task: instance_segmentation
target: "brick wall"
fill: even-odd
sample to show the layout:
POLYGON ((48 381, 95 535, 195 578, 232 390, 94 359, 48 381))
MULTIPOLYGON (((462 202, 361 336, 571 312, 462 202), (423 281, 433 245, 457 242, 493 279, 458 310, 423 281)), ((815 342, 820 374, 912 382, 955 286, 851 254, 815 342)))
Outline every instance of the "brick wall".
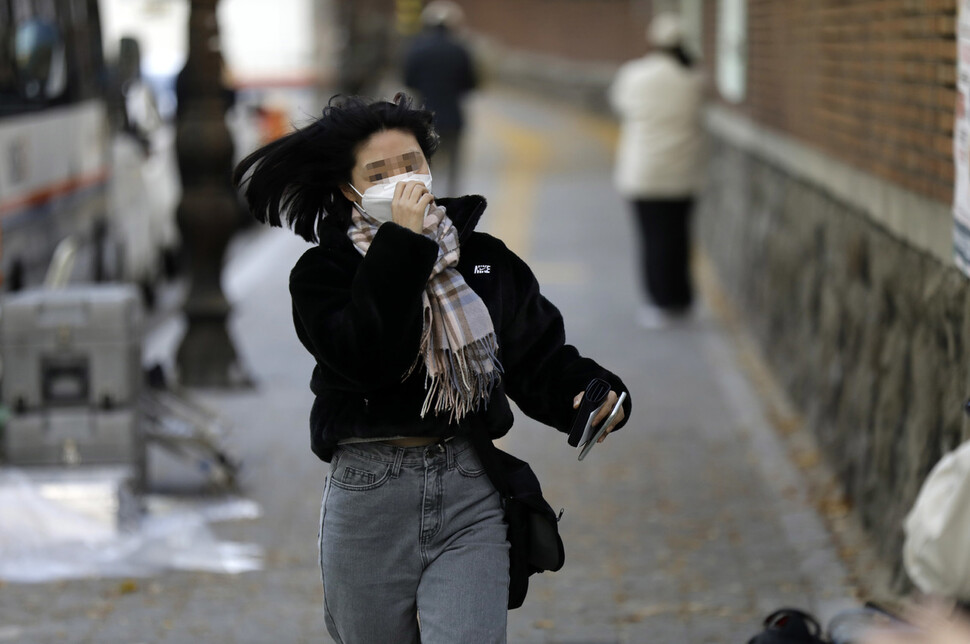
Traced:
MULTIPOLYGON (((955 101, 956 63, 956 0, 785 0, 749 0, 748 30, 749 50, 747 98, 738 108, 759 123, 791 135, 857 167, 934 200, 950 203, 953 189, 952 134, 955 101)), ((706 64, 713 79, 716 57, 717 2, 707 2, 705 20, 706 64)))
POLYGON ((458 0, 466 13, 468 28, 513 49, 554 56, 574 61, 619 62, 644 54, 646 46, 645 33, 650 14, 650 0, 458 0))

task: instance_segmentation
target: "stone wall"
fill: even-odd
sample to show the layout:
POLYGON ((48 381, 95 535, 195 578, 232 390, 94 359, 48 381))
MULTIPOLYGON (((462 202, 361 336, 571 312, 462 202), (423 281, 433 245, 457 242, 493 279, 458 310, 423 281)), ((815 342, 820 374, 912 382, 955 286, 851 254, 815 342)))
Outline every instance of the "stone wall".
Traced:
POLYGON ((928 472, 942 454, 970 436, 962 411, 969 388, 967 362, 970 351, 970 300, 966 278, 955 269, 901 241, 842 200, 770 162, 714 136, 710 142, 708 182, 698 215, 698 236, 717 269, 721 281, 759 341, 769 362, 813 430, 830 465, 836 470, 859 517, 872 534, 882 555, 900 570, 901 524, 928 472))

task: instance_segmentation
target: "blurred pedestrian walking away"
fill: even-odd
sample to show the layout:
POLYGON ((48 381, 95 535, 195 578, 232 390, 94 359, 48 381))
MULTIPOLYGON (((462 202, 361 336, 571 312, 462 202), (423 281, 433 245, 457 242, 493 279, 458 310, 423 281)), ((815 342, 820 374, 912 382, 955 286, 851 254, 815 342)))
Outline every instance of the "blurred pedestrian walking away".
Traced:
MULTIPOLYGON (((509 584, 509 547, 501 502, 468 436, 503 437, 514 422, 507 395, 528 415, 566 433, 585 386, 596 376, 612 387, 600 423, 626 387, 620 379, 565 343, 562 315, 541 293, 530 268, 497 239, 474 230, 487 205, 482 197, 435 198, 428 164, 437 144, 431 114, 399 95, 394 102, 332 101, 319 120, 253 153, 239 164, 234 175, 257 219, 280 227, 284 218, 297 235, 317 244, 306 251, 289 275, 296 334, 316 361, 309 386, 317 397, 309 413, 312 451, 331 466, 322 503, 319 543, 327 629, 335 640, 344 644, 401 643, 505 642, 509 584)), ((611 429, 621 427, 631 410, 627 403, 611 429)))
POLYGON ((425 108, 433 112, 435 128, 439 136, 439 147, 436 154, 435 173, 439 180, 438 196, 455 196, 459 194, 461 141, 464 124, 462 105, 463 97, 478 85, 477 73, 469 50, 457 37, 465 16, 460 6, 446 0, 434 0, 427 5, 422 13, 423 31, 417 35, 406 52, 404 64, 404 83, 422 99, 425 108))
POLYGON ((646 328, 661 328, 689 315, 693 299, 693 289, 690 274, 691 212, 700 177, 702 83, 684 46, 681 22, 676 14, 664 12, 654 16, 647 33, 652 50, 646 56, 626 63, 619 70, 610 89, 610 102, 622 121, 614 178, 618 191, 631 202, 639 232, 642 282, 645 296, 638 314, 639 323, 646 328))

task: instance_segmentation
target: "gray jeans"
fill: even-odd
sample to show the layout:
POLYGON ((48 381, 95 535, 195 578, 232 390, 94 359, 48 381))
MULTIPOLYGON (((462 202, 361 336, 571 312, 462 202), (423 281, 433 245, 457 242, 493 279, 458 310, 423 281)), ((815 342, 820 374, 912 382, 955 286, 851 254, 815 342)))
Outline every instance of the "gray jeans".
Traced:
POLYGON ((465 642, 486 644, 506 642, 508 575, 508 542, 499 496, 486 475, 472 445, 462 438, 426 447, 403 448, 377 443, 340 445, 333 457, 322 504, 319 540, 326 622, 329 633, 339 644, 404 643, 439 644, 465 642))

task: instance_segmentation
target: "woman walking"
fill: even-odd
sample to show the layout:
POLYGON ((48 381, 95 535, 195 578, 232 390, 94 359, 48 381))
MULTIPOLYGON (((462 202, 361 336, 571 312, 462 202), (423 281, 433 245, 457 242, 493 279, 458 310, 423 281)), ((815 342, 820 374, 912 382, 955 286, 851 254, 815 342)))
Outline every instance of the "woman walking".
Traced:
POLYGON ((646 56, 626 63, 619 70, 610 89, 610 102, 622 121, 615 170, 615 183, 619 193, 631 203, 639 234, 641 262, 640 270, 644 296, 637 320, 645 328, 658 329, 683 320, 690 311, 693 300, 693 290, 690 275, 690 217, 700 180, 702 80, 684 46, 680 18, 675 14, 663 12, 654 17, 647 35, 653 48, 646 56))
MULTIPOLYGON (((507 397, 512 398, 528 416, 567 432, 582 391, 592 377, 604 378, 613 387, 603 417, 624 387, 621 380, 566 344, 561 315, 542 295, 529 267, 497 239, 474 230, 486 207, 479 196, 436 200, 432 194, 429 162, 437 143, 430 112, 415 108, 400 94, 393 103, 352 98, 330 104, 317 121, 253 153, 238 165, 235 175, 257 220, 280 227, 284 219, 296 234, 315 243, 298 261, 289 278, 297 336, 316 360, 310 386, 316 398, 310 413, 311 449, 331 466, 322 504, 319 542, 327 629, 341 644, 402 643, 505 642, 508 583, 508 547, 501 503, 467 436, 482 429, 493 439, 508 432, 513 420, 507 397)), ((631 409, 628 403, 612 429, 620 428, 631 409)))

